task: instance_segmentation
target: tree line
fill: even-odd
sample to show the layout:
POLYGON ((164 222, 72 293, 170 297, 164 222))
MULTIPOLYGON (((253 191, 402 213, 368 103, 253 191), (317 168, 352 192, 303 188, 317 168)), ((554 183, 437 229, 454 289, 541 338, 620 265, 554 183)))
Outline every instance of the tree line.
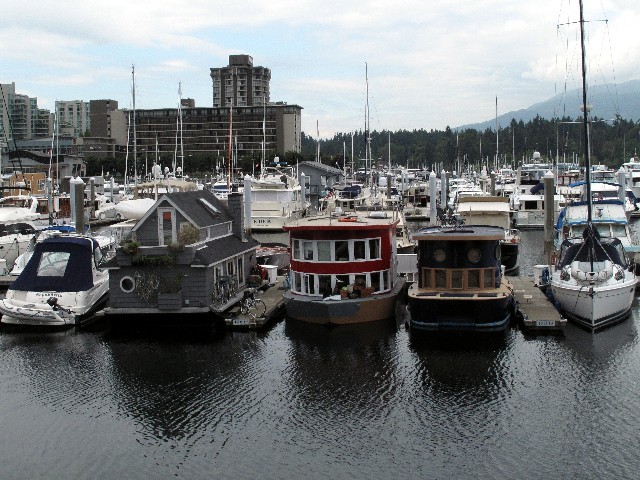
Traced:
MULTIPOLYGON (((320 161, 327 165, 343 168, 345 150, 348 167, 352 164, 352 142, 355 169, 364 166, 367 138, 370 139, 371 156, 376 162, 386 164, 391 157, 391 163, 409 168, 431 168, 436 165, 451 171, 459 164, 463 170, 470 168, 478 169, 485 164, 489 169, 506 165, 516 167, 531 160, 534 151, 539 151, 544 160, 559 158, 561 162, 583 162, 583 132, 582 119, 566 117, 548 120, 538 116, 527 122, 511 120, 509 126, 499 128, 497 136, 495 129, 488 128, 483 131, 473 129, 455 130, 448 127, 444 130, 433 130, 417 129, 411 130, 358 132, 334 134, 333 138, 320 140, 320 161)), ((611 123, 595 117, 590 123, 591 163, 617 168, 640 150, 640 123, 618 117, 611 123)), ((184 169, 186 174, 193 177, 210 176, 221 170, 220 159, 208 154, 193 154, 184 157, 184 169)), ((87 175, 112 174, 123 175, 126 156, 122 153, 111 159, 87 156, 87 175)), ((303 160, 316 161, 318 146, 318 139, 301 132, 301 152, 287 152, 279 159, 291 165, 303 160)), ((239 157, 236 170, 251 174, 259 172, 260 154, 239 157)), ((144 175, 143 159, 138 158, 137 174, 144 175)), ((170 165, 173 159, 161 158, 162 165, 170 165)), ((276 152, 267 152, 266 156, 271 162, 276 152)), ((133 164, 129 162, 129 176, 133 175, 133 164)))
MULTIPOLYGON (((391 157, 391 163, 411 168, 430 168, 434 165, 440 165, 449 170, 455 169, 459 163, 463 169, 485 165, 489 167, 509 165, 516 167, 531 160, 534 151, 540 152, 543 159, 550 160, 558 157, 560 162, 583 162, 583 126, 581 117, 574 119, 567 117, 550 120, 538 116, 527 123, 513 119, 509 126, 499 128, 497 136, 495 129, 490 128, 480 131, 471 128, 457 131, 448 127, 444 130, 431 130, 417 129, 411 130, 370 132, 371 158, 386 165, 391 157)), ((591 163, 618 167, 640 150, 640 123, 618 117, 612 123, 596 118, 591 119, 589 128, 591 163)), ((320 154, 322 163, 343 168, 343 151, 346 150, 347 165, 351 165, 352 138, 353 136, 353 155, 358 166, 362 165, 366 150, 366 132, 360 131, 353 133, 337 133, 332 139, 320 139, 320 154)), ((302 133, 302 157, 306 160, 313 160, 317 157, 318 140, 302 133)))

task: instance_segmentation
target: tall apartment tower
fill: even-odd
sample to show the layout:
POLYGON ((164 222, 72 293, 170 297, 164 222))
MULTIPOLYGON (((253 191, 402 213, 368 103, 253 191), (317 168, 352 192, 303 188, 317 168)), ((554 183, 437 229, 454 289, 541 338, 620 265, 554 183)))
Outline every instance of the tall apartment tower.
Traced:
POLYGON ((79 100, 72 101, 56 101, 55 106, 58 117, 58 130, 60 134, 78 137, 90 131, 90 103, 79 100))
POLYGON ((262 106, 269 103, 270 97, 270 85, 271 73, 270 69, 263 67, 253 67, 253 57, 246 55, 229 55, 229 66, 221 68, 211 68, 210 73, 213 83, 213 107, 224 107, 262 106))

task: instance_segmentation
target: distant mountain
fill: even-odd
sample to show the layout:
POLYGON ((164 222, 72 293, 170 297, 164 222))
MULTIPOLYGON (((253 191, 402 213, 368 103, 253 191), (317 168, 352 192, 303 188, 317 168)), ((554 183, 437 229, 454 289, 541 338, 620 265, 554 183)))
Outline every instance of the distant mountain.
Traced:
MULTIPOLYGON (((637 121, 640 117, 640 80, 633 80, 617 85, 600 85, 589 87, 589 95, 592 106, 592 114, 601 119, 614 119, 618 113, 623 119, 637 121)), ((509 112, 498 116, 498 122, 501 128, 508 126, 513 119, 527 123, 538 115, 548 120, 558 117, 568 116, 574 119, 580 115, 580 107, 582 103, 582 93, 578 89, 563 94, 557 95, 548 100, 533 105, 525 109, 509 112)), ((474 129, 482 131, 488 128, 495 129, 496 118, 484 122, 460 126, 455 130, 474 129)))

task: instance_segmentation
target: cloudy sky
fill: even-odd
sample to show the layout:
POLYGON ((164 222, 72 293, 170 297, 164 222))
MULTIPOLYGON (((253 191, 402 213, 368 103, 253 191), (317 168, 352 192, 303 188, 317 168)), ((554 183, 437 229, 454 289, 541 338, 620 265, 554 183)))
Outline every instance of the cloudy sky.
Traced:
MULTIPOLYGON (((370 124, 372 130, 443 129, 494 118, 497 96, 499 114, 529 106, 579 86, 578 17, 578 0, 499 1, 495 0, 374 0, 364 1, 340 0, 111 0, 105 3, 92 0, 22 0, 3 5, 0 20, 0 83, 16 83, 17 92, 37 97, 39 107, 52 109, 56 100, 116 99, 121 107, 131 107, 131 64, 136 66, 136 108, 162 108, 178 106, 178 82, 182 82, 182 97, 194 98, 197 106, 212 106, 210 68, 227 66, 229 54, 250 54, 256 65, 272 69, 271 100, 303 106, 303 131, 315 137, 318 124, 321 138, 364 128, 366 95, 365 62, 368 66, 370 124)), ((636 0, 585 0, 590 82, 614 85, 640 77, 640 11, 636 0)))

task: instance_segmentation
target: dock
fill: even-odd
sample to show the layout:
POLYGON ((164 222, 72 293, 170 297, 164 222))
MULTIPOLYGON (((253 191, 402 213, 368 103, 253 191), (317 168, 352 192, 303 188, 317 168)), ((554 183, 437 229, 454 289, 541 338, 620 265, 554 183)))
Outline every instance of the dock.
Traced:
POLYGON ((285 276, 277 276, 276 283, 265 287, 259 288, 255 296, 266 304, 266 311, 263 317, 253 317, 250 315, 241 313, 239 304, 232 308, 225 317, 225 323, 228 330, 255 330, 268 327, 273 322, 282 317, 284 313, 284 294, 285 290, 284 283, 285 276))
POLYGON ((513 287, 515 299, 515 305, 516 313, 521 322, 523 329, 528 333, 546 333, 550 334, 563 332, 567 322, 545 295, 534 283, 533 277, 509 277, 509 280, 513 287))

